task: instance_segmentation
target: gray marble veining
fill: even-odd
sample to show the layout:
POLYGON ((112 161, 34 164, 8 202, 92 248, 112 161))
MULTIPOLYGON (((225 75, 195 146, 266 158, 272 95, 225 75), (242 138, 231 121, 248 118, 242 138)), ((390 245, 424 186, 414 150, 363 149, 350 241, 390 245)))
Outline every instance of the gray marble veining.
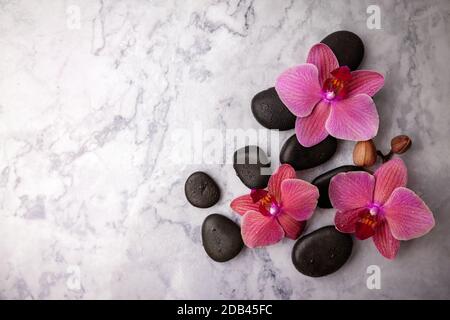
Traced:
MULTIPOLYGON (((111 0, 35 1, 0 0, 0 299, 183 298, 199 299, 224 298, 230 299, 431 298, 450 298, 450 238, 450 198, 448 185, 450 180, 450 89, 450 1, 343 1, 195 0, 115 1, 111 0), (356 243, 351 259, 339 272, 323 278, 307 278, 296 271, 289 258, 293 244, 289 239, 265 249, 245 250, 234 260, 220 265, 207 258, 201 244, 200 225, 207 214, 218 212, 239 221, 229 208, 230 200, 246 191, 229 164, 173 161, 184 153, 173 134, 181 129, 191 132, 200 125, 205 129, 261 128, 251 115, 250 101, 254 94, 273 85, 276 76, 286 68, 304 62, 309 47, 331 32, 346 28, 360 35, 367 48, 362 67, 383 72, 386 77, 385 88, 375 97, 381 120, 381 127, 375 142, 386 152, 391 136, 402 133, 412 136, 413 148, 403 157, 409 168, 409 186, 422 196, 434 212, 437 224, 434 230, 425 237, 403 244, 395 262, 380 257, 370 240, 356 243), (223 193, 220 203, 211 209, 197 209, 187 203, 183 191, 185 178, 196 169, 205 170, 218 181, 223 193), (381 290, 369 290, 366 285, 368 265, 378 265, 381 270, 381 290), (373 3, 381 8, 381 29, 368 29, 366 8, 373 3)), ((337 156, 322 166, 299 174, 307 180, 335 166, 350 163, 353 143, 341 143, 337 156)), ((308 228, 308 232, 333 221, 333 211, 318 209, 308 228)), ((281 133, 282 140, 291 135, 291 131, 281 133)), ((206 139, 204 147, 212 147, 206 139)))

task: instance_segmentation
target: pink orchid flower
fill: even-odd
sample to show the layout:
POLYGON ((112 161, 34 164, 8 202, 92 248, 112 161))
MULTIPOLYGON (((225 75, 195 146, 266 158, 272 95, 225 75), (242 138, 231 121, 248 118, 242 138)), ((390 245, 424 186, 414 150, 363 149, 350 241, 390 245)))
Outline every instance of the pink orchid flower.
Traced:
POLYGON ((406 187, 407 177, 407 170, 403 161, 398 158, 384 163, 373 175, 366 172, 351 172, 338 174, 330 181, 329 194, 331 202, 337 210, 335 217, 336 228, 343 233, 354 233, 357 238, 362 240, 372 237, 375 245, 380 253, 388 259, 394 259, 399 249, 400 240, 408 240, 425 235, 434 227, 435 221, 432 213, 423 201, 412 191, 406 187))
POLYGON ((384 83, 384 77, 379 73, 372 71, 360 70, 351 72, 347 66, 339 66, 337 58, 328 46, 320 43, 313 46, 309 52, 306 63, 289 69, 278 77, 275 87, 280 98, 287 107, 297 118, 295 126, 297 138, 301 145, 309 147, 317 144, 330 135, 340 139, 358 141, 363 141, 371 139, 377 134, 379 123, 379 117, 374 103, 371 97, 380 90, 384 83))
POLYGON ((303 230, 307 220, 311 217, 316 207, 319 195, 317 187, 305 181, 296 178, 296 172, 289 164, 283 164, 270 178, 268 185, 268 190, 260 189, 252 190, 250 195, 244 195, 237 198, 232 201, 230 206, 234 211, 243 216, 241 230, 244 243, 251 248, 265 246, 277 243, 285 236, 292 239, 297 239, 303 230))

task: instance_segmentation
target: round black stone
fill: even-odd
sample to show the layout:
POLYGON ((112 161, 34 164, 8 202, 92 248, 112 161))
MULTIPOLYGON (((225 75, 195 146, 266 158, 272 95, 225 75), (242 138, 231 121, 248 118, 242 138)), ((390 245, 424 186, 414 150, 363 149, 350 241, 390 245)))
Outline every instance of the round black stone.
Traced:
POLYGON ((216 182, 207 174, 203 172, 199 171, 190 175, 186 181, 185 186, 185 194, 187 199, 193 206, 201 208, 206 208, 210 207, 214 205, 219 201, 220 195, 220 190, 216 182))
POLYGON ((251 110, 256 120, 263 126, 269 129, 287 130, 295 128, 295 123, 296 117, 288 109, 280 99, 275 89, 273 87, 256 94, 253 98, 251 104, 251 110))
POLYGON ((244 185, 251 189, 262 189, 267 186, 270 176, 271 175, 261 171, 270 170, 270 163, 265 153, 257 146, 246 146, 235 151, 233 158, 233 167, 235 170, 237 175, 244 185))
POLYGON ((321 208, 332 208, 332 205, 330 201, 328 191, 331 179, 336 175, 343 172, 356 171, 363 171, 364 169, 360 167, 351 165, 346 165, 331 170, 324 173, 315 178, 311 183, 318 188, 320 195, 318 201, 318 206, 321 208))
POLYGON ((321 42, 329 46, 336 56, 340 66, 348 66, 352 70, 356 70, 361 63, 363 59, 364 55, 364 46, 363 42, 359 36, 352 32, 348 31, 337 31, 326 36, 321 42))
POLYGON ((202 240, 204 248, 209 257, 218 262, 225 262, 237 256, 243 247, 243 241, 241 236, 240 227, 235 223, 233 221, 222 215, 216 214, 210 214, 204 221, 202 225, 202 240))
POLYGON ((303 274, 312 277, 321 277, 333 273, 343 266, 351 255, 353 244, 352 236, 337 231, 334 226, 328 226, 319 229, 297 240, 293 248, 292 255, 292 261, 297 270, 303 274))
POLYGON ((284 143, 284 144, 280 152, 280 162, 289 164, 296 170, 300 170, 312 168, 324 163, 332 157, 336 151, 337 147, 337 141, 333 136, 329 136, 317 145, 310 147, 304 147, 299 143, 295 134, 284 143))

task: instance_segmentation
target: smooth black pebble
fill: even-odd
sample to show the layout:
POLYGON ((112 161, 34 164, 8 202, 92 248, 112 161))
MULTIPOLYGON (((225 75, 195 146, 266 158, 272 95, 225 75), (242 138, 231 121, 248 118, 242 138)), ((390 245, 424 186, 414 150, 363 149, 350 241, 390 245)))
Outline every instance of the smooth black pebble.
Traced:
POLYGON ((214 205, 219 201, 220 195, 220 190, 216 182, 207 174, 203 172, 199 171, 190 175, 186 181, 185 186, 185 194, 187 199, 193 206, 201 208, 208 208, 214 205))
POLYGON ((251 189, 262 189, 267 186, 270 176, 271 175, 261 171, 269 170, 270 164, 266 154, 257 146, 246 146, 235 151, 233 158, 233 167, 235 170, 237 175, 244 185, 251 189))
POLYGON ((315 178, 311 183, 318 188, 320 195, 318 201, 318 206, 321 208, 332 208, 332 205, 330 201, 328 191, 331 179, 336 175, 343 172, 356 171, 364 171, 364 169, 360 167, 351 165, 346 165, 331 170, 324 173, 315 178))
POLYGON ((356 70, 361 63, 363 59, 364 55, 364 46, 363 42, 359 36, 352 32, 348 31, 337 31, 326 36, 321 42, 329 46, 336 56, 338 60, 340 66, 348 66, 352 70, 356 70))
POLYGON ((333 273, 343 266, 351 255, 353 244, 352 236, 337 231, 334 226, 327 226, 314 231, 298 240, 293 247, 292 256, 292 261, 297 270, 303 274, 312 277, 321 277, 333 273))
POLYGON ((315 167, 329 160, 334 154, 337 148, 337 141, 333 136, 329 136, 317 145, 310 147, 304 147, 299 143, 295 134, 284 143, 284 144, 280 152, 280 162, 290 164, 296 170, 301 170, 315 167))
POLYGON ((243 241, 241 235, 240 227, 235 223, 233 221, 222 215, 216 214, 210 214, 204 221, 202 225, 202 240, 204 248, 209 257, 218 262, 225 262, 237 256, 243 247, 243 241))
POLYGON ((251 104, 251 110, 256 120, 263 126, 269 129, 287 130, 295 128, 295 122, 296 118, 281 101, 275 89, 273 87, 256 94, 253 98, 251 104))

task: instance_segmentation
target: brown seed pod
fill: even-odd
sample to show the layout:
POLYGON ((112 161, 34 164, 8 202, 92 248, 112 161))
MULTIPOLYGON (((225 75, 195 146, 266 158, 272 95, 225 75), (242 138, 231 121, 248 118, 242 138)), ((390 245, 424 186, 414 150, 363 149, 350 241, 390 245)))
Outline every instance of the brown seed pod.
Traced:
POLYGON ((395 137, 391 140, 391 151, 394 153, 398 154, 402 154, 406 152, 411 146, 412 142, 410 138, 408 136, 404 135, 400 135, 395 137))
POLYGON ((355 165, 363 167, 369 167, 375 164, 377 159, 377 153, 375 145, 372 139, 365 141, 360 141, 356 143, 354 148, 353 155, 353 161, 355 165))

